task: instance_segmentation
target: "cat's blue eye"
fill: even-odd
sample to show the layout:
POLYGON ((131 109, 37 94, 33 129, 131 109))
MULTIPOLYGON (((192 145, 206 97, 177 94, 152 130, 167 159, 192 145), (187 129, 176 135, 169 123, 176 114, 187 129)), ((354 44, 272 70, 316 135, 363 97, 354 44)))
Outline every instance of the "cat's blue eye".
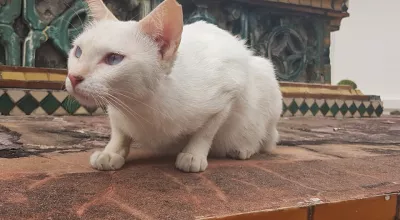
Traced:
POLYGON ((115 65, 120 63, 124 58, 124 56, 119 54, 114 53, 110 53, 112 54, 109 54, 105 57, 104 62, 109 65, 115 65))
POLYGON ((80 47, 78 45, 75 50, 75 54, 74 54, 76 58, 80 58, 82 54, 82 51, 80 47))

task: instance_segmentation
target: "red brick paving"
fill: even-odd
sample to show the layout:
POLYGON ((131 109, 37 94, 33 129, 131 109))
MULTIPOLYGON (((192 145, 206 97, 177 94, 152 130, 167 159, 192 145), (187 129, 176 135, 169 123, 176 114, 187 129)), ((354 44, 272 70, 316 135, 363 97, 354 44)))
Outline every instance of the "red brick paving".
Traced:
POLYGON ((192 219, 209 216, 218 216, 253 211, 305 205, 314 197, 326 202, 331 202, 368 197, 385 193, 400 191, 400 163, 400 118, 325 120, 308 118, 282 119, 280 127, 283 143, 291 146, 282 146, 272 155, 259 155, 248 161, 222 160, 211 159, 207 171, 200 174, 181 173, 174 168, 174 157, 158 157, 151 152, 132 150, 128 164, 122 170, 111 172, 99 172, 89 168, 88 159, 90 153, 107 142, 108 123, 105 117, 24 118, 2 117, 0 121, 2 128, 0 139, 0 197, 0 219, 192 219), (344 128, 337 132, 333 132, 334 127, 344 128))

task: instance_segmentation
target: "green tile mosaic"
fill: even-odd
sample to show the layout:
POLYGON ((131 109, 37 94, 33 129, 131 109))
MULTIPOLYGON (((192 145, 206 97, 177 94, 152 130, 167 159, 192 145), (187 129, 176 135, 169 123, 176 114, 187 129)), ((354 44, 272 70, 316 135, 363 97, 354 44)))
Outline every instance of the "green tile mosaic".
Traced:
POLYGON ((48 94, 40 103, 41 106, 46 113, 50 115, 52 114, 60 107, 61 103, 55 98, 51 92, 48 93, 48 94))
POLYGON ((338 103, 335 103, 331 106, 330 111, 332 114, 334 118, 338 113, 339 111, 340 110, 338 105, 336 104, 338 103))
POLYGON ((14 107, 15 105, 13 101, 10 97, 5 91, 0 97, 0 111, 1 115, 9 115, 11 111, 14 107))
POLYGON ((326 100, 316 99, 284 98, 283 102, 282 113, 281 115, 284 117, 299 116, 319 116, 319 115, 327 117, 380 117, 383 112, 383 108, 381 100, 374 100, 369 102, 353 101, 349 100, 343 101, 344 100, 324 99, 326 100), (366 102, 369 105, 366 108, 366 102))
POLYGON ((354 115, 357 111, 358 109, 354 102, 349 106, 349 110, 352 115, 354 115))
POLYGON ((382 115, 383 111, 383 108, 381 104, 379 104, 375 110, 376 115, 378 116, 382 115))
POLYGON ((325 102, 320 108, 321 113, 325 116, 326 114, 327 116, 327 112, 328 113, 330 109, 327 103, 325 102))
MULTIPOLYGON (((54 90, 36 90, 14 89, 0 89, 0 111, 1 115, 41 115, 45 114, 52 115, 97 115, 106 113, 106 108, 91 108, 83 107, 74 99, 70 97, 66 91, 54 90)), ((332 117, 336 116, 355 117, 378 117, 382 115, 383 111, 383 106, 381 100, 361 101, 352 100, 316 99, 294 98, 285 97, 283 100, 282 113, 282 117, 303 116, 321 116, 332 117)))
POLYGON ((299 107, 296 102, 297 101, 293 100, 288 108, 288 109, 292 115, 295 115, 299 108, 299 107))
POLYGON ((369 104, 368 109, 367 107, 366 111, 369 117, 370 116, 374 113, 375 108, 374 110, 374 108, 372 104, 373 103, 369 104))
POLYGON ((88 110, 85 108, 78 111, 80 107, 79 103, 70 98, 69 97, 66 91, 45 90, 9 89, 0 89, 0 115, 41 115, 45 114, 52 115, 52 114, 59 115, 74 114, 76 113, 81 115, 100 114, 106 113, 100 108, 88 108, 88 110))
POLYGON ((343 116, 345 116, 349 110, 349 109, 346 103, 342 103, 344 104, 340 107, 340 112, 341 112, 343 116))
POLYGON ((30 115, 39 105, 38 101, 29 93, 26 93, 17 103, 17 105, 21 111, 22 110, 26 115, 30 115))
POLYGON ((362 117, 366 111, 366 108, 364 104, 362 102, 358 107, 358 112, 359 112, 362 117))
POLYGON ((312 115, 316 116, 317 114, 320 110, 318 104, 315 102, 311 105, 310 110, 312 114, 312 115))
POLYGON ((303 115, 304 115, 310 110, 309 107, 305 101, 300 105, 299 109, 302 114, 303 115))
POLYGON ((282 114, 280 115, 283 115, 287 110, 288 109, 285 103, 283 101, 282 108, 282 114))
POLYGON ((68 113, 72 115, 73 114, 79 109, 80 105, 75 99, 70 96, 67 96, 61 104, 61 105, 68 113))

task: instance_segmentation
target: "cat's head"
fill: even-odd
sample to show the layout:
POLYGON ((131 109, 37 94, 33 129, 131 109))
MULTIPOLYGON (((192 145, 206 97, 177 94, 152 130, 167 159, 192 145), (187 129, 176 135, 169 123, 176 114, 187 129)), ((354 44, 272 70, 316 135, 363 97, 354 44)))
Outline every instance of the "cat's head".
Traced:
POLYGON ((93 20, 74 41, 68 59, 68 76, 66 80, 66 89, 72 95, 83 105, 92 106, 106 101, 115 103, 118 98, 127 97, 138 100, 145 98, 153 92, 162 78, 169 74, 173 65, 180 42, 183 25, 182 7, 174 0, 165 0, 147 16, 138 22, 134 21, 119 21, 107 8, 101 0, 86 0, 93 20))

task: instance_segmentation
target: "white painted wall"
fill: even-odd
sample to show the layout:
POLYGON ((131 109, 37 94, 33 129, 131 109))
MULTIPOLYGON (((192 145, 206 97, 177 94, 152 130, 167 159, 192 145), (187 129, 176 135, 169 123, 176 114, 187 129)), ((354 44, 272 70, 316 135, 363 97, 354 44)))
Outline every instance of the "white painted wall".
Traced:
POLYGON ((349 11, 350 17, 343 19, 340 30, 332 34, 331 51, 332 79, 332 83, 335 84, 340 80, 348 78, 355 81, 362 92, 368 95, 380 95, 384 102, 385 109, 400 109, 400 4, 400 0, 350 0, 349 11))

